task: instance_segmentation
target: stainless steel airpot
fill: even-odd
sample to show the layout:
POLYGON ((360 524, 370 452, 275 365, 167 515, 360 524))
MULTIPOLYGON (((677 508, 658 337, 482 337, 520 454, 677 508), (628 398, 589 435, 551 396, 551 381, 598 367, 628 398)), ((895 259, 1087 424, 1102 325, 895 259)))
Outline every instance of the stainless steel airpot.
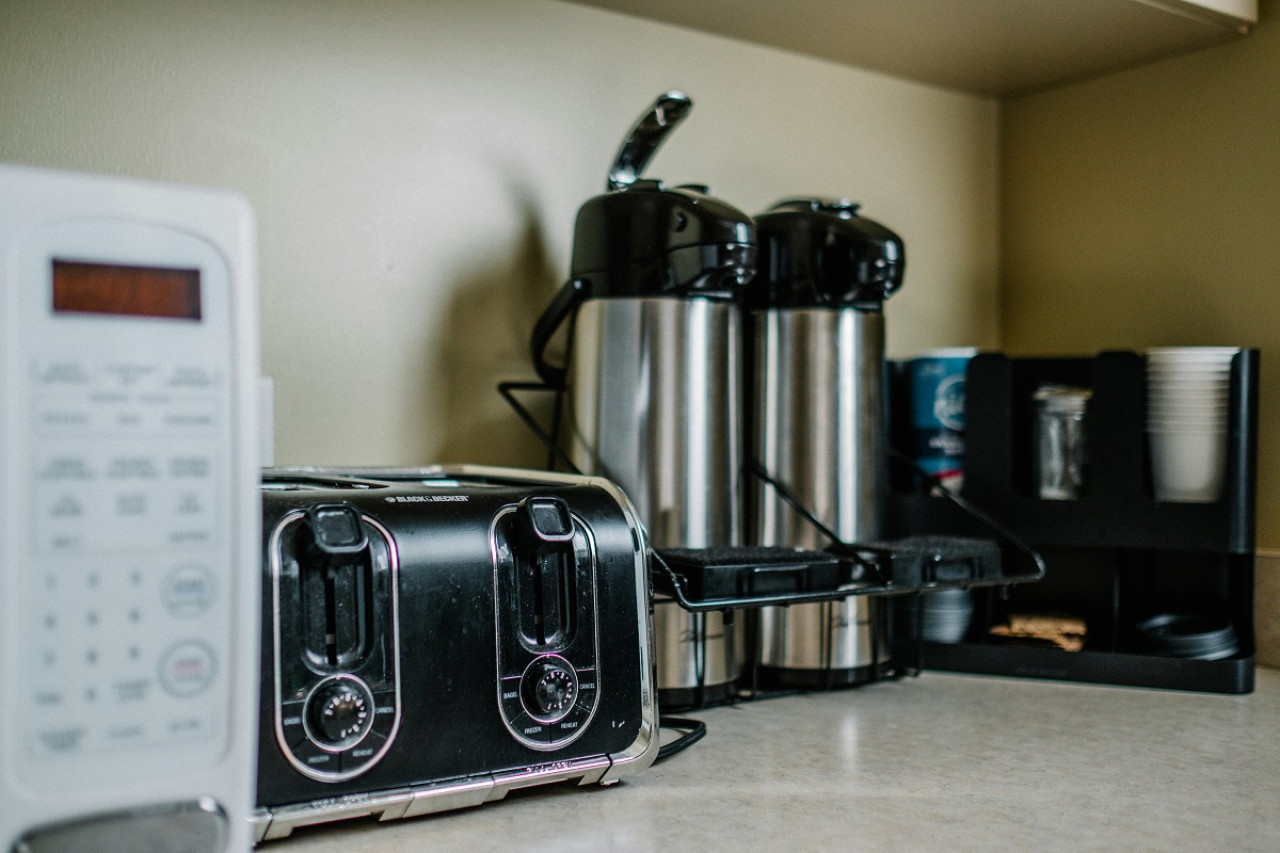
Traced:
MULTIPOLYGON (((564 452, 582 472, 605 476, 621 486, 638 509, 653 547, 699 548, 742 545, 740 293, 756 269, 755 227, 748 215, 709 195, 702 186, 665 187, 661 181, 640 177, 656 150, 692 107, 688 96, 674 91, 661 95, 627 135, 608 178, 608 191, 583 203, 576 218, 570 278, 535 326, 532 345, 535 367, 545 383, 563 391, 561 442, 564 452), (568 322, 566 364, 552 365, 545 355, 549 341, 568 322)), ((721 613, 691 614, 667 599, 654 606, 659 689, 665 704, 703 704, 731 691, 740 669, 732 626, 726 628, 721 613)))
MULTIPOLYGON (((744 303, 749 319, 752 453, 758 476, 752 485, 751 544, 821 549, 831 544, 825 534, 795 511, 778 491, 784 488, 844 543, 879 541, 887 486, 887 448, 883 302, 903 283, 904 242, 888 228, 858 214, 858 206, 848 201, 806 198, 783 201, 756 217, 759 241, 759 271, 746 290, 744 303)), ((760 608, 755 655, 762 683, 775 686, 826 687, 871 681, 889 657, 879 602, 867 596, 850 596, 836 601, 760 608)))

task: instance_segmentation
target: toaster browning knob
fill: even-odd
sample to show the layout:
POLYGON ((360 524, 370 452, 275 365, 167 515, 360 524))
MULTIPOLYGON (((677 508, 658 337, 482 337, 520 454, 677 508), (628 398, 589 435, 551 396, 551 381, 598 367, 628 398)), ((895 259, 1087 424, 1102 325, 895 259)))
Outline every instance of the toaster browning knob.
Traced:
POLYGON ((371 725, 373 713, 373 704, 367 690, 357 681, 347 678, 338 678, 325 683, 313 693, 308 704, 308 720, 311 737, 324 748, 338 750, 349 748, 361 740, 371 725))
POLYGON ((566 716, 572 709, 577 699, 577 679, 571 665, 562 659, 554 656, 547 656, 534 662, 525 673, 523 689, 526 708, 531 717, 542 722, 553 722, 566 716))

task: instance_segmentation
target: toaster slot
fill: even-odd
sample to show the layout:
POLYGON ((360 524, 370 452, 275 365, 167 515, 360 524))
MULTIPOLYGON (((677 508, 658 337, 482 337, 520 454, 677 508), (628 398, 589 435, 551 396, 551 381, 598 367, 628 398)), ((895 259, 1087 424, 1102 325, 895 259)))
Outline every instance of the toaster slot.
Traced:
POLYGON ((547 651, 562 648, 572 640, 575 620, 577 562, 575 552, 573 523, 567 507, 562 501, 546 498, 535 498, 517 508, 511 541, 511 556, 517 581, 516 598, 519 629, 524 644, 532 649, 547 651))
POLYGON ((532 496, 500 512, 494 526, 495 598, 498 648, 499 704, 507 729, 523 744, 539 750, 557 749, 577 739, 588 725, 596 706, 596 598, 594 553, 588 529, 576 519, 562 498, 532 496))
POLYGON ((287 760, 303 775, 325 782, 343 781, 364 773, 382 759, 396 734, 400 717, 396 551, 387 530, 348 503, 320 503, 288 515, 273 537, 273 613, 275 621, 276 739, 287 760))
POLYGON ((350 668, 366 657, 370 643, 373 620, 371 609, 372 566, 369 541, 357 512, 348 505, 319 505, 309 511, 298 536, 298 557, 303 609, 305 645, 308 655, 321 665, 336 668, 350 668))
POLYGON ((548 648, 563 645, 573 629, 573 593, 575 569, 572 553, 553 550, 528 559, 516 554, 520 584, 518 592, 522 636, 529 645, 548 648))

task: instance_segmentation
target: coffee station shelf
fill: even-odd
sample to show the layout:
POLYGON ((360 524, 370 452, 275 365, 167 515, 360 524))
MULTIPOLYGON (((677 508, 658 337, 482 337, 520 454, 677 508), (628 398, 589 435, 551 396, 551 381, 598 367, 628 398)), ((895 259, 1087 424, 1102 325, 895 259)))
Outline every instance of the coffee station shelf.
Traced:
MULTIPOLYGON (((1047 359, 1043 358, 1012 359, 995 353, 981 353, 969 364, 964 496, 1038 546, 1139 548, 1252 554, 1254 546, 1254 512, 1258 351, 1245 349, 1234 357, 1229 393, 1228 442, 1224 494, 1213 503, 1161 503, 1154 499, 1146 444, 1144 363, 1141 355, 1123 351, 1102 352, 1094 358, 1047 359), (1034 389, 1045 382, 1092 388, 1086 430, 1089 435, 1090 479, 1086 491, 1074 500, 1045 500, 1036 496, 1032 475, 1034 389)), ((903 494, 901 483, 892 500, 890 528, 918 531, 941 521, 948 529, 964 522, 948 504, 937 497, 903 494)))
MULTIPOLYGON (((1042 552, 1048 568, 1042 582, 975 598, 972 625, 960 643, 931 642, 895 633, 895 655, 906 665, 934 669, 1224 693, 1250 693, 1254 681, 1253 558, 1258 351, 1242 350, 1233 357, 1228 398, 1227 457, 1223 494, 1210 503, 1173 503, 1154 500, 1145 427, 1145 369, 1143 356, 1130 352, 1103 352, 1093 358, 1017 359, 994 353, 979 354, 968 364, 967 420, 963 494, 1042 552), (1033 391, 1043 383, 1079 385, 1093 390, 1086 418, 1090 464, 1086 490, 1075 500, 1044 500, 1037 497, 1033 480, 1033 391), (1153 617, 1169 613, 1194 614, 1219 621, 1233 635, 1234 646, 1205 660, 1158 653, 1139 626, 1153 617), (1080 650, 1010 644, 988 632, 1015 613, 1066 615, 1088 629, 1080 650)), ((910 483, 899 481, 889 499, 888 522, 892 535, 914 532, 972 533, 969 522, 941 498, 910 493, 910 483)))
POLYGON ((1022 0, 968 0, 962 3, 940 3, 923 0, 846 0, 840 3, 804 0, 781 4, 759 0, 688 3, 671 0, 573 0, 579 3, 932 84, 985 95, 1003 96, 1040 90, 1143 64, 1242 37, 1258 20, 1256 0, 1057 0, 1051 3, 1027 3, 1022 0))
MULTIPOLYGON (((1227 661, 1164 658, 1123 652, 1091 651, 1069 652, 1027 647, 983 647, 1000 650, 998 655, 976 655, 971 644, 925 643, 919 650, 920 668, 935 670, 998 676, 1010 676, 1122 686, 1229 694, 1252 693, 1254 684, 1253 649, 1227 661)), ((905 662, 911 661, 916 651, 899 649, 897 655, 905 662)))

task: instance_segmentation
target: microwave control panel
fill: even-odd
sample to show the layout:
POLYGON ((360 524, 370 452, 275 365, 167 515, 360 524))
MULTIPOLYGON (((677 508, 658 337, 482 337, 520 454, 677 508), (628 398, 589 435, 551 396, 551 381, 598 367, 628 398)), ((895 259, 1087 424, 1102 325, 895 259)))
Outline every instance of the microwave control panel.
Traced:
MULTIPOLYGON (((79 817, 75 812, 110 813, 113 798, 131 797, 116 820, 127 823, 160 801, 207 798, 211 828, 242 811, 210 771, 243 763, 247 706, 237 696, 256 690, 256 679, 244 677, 243 637, 255 635, 245 620, 256 614, 252 566, 240 565, 257 547, 251 394, 257 366, 249 340, 251 219, 246 207, 233 198, 203 190, 177 190, 14 168, 0 173, 4 210, 0 211, 3 437, 4 598, 2 667, 8 695, 0 724, 9 787, 60 826, 79 817), (154 797, 141 793, 164 780, 154 797)), ((99 825, 88 835, 110 838, 110 825, 99 825)), ((209 836, 219 839, 239 831, 228 825, 209 836)), ((0 831, 0 850, 12 842, 0 831)))

